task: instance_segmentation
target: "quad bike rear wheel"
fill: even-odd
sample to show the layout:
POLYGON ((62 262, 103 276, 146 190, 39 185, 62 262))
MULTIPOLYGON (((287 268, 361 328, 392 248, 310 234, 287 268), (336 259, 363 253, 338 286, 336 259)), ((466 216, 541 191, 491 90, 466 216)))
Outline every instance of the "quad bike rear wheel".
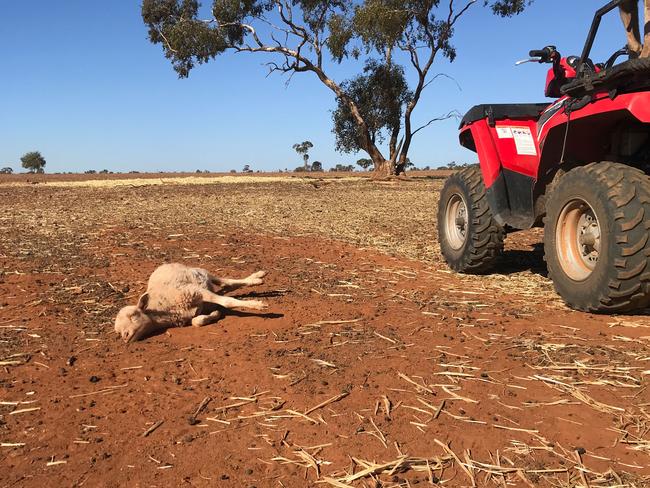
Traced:
POLYGON ((495 222, 488 204, 481 172, 479 166, 472 166, 454 174, 448 178, 442 190, 438 211, 438 234, 441 251, 449 266, 456 271, 466 273, 483 273, 488 271, 503 251, 504 229, 495 222))
POLYGON ((627 312, 650 306, 650 179, 640 170, 618 163, 602 162, 576 168, 563 175, 552 191, 548 200, 545 226, 544 245, 548 271, 556 290, 569 305, 580 310, 592 312, 627 312))

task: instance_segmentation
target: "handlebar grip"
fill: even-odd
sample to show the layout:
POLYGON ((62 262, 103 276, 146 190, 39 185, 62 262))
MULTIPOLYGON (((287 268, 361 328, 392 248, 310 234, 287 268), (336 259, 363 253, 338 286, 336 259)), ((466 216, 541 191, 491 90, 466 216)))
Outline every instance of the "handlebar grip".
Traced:
POLYGON ((544 50, 531 50, 529 53, 530 57, 537 57, 544 58, 548 56, 548 52, 545 48, 544 50))

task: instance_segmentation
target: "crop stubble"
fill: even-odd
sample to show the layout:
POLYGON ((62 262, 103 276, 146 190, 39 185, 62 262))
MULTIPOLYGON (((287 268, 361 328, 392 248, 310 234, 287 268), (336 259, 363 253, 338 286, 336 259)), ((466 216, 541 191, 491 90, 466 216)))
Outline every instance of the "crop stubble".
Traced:
POLYGON ((441 180, 375 183, 364 180, 282 179, 272 180, 195 180, 152 182, 0 186, 0 264, 0 363, 2 394, 0 409, 0 461, 3 481, 30 485, 45 476, 76 483, 179 482, 187 477, 194 484, 233 486, 304 486, 319 483, 332 486, 406 486, 417 483, 449 485, 645 486, 650 456, 648 321, 643 317, 597 317, 571 312, 558 300, 544 274, 539 230, 510 236, 501 274, 477 277, 452 275, 442 263, 436 244, 435 210, 441 180), (117 309, 137 297, 149 272, 164 260, 178 260, 229 273, 263 267, 271 271, 270 285, 261 291, 280 318, 229 317, 215 328, 176 331, 127 349, 111 336, 110 323, 117 309), (124 441, 137 433, 129 448, 124 441), (97 386, 86 378, 99 377, 97 386))

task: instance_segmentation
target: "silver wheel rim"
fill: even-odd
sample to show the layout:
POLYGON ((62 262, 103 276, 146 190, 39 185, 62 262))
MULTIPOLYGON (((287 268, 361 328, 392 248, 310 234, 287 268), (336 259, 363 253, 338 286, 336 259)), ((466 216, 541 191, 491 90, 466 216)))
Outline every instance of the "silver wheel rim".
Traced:
POLYGON ((575 281, 583 281, 591 276, 599 260, 601 249, 601 229, 597 218, 591 206, 582 199, 576 198, 567 203, 562 210, 558 219, 556 229, 556 242, 557 256, 562 268, 569 278, 575 281))
POLYGON ((455 250, 460 250, 466 242, 467 237, 468 223, 467 206, 463 197, 459 194, 453 194, 447 204, 445 214, 445 235, 450 246, 455 250))

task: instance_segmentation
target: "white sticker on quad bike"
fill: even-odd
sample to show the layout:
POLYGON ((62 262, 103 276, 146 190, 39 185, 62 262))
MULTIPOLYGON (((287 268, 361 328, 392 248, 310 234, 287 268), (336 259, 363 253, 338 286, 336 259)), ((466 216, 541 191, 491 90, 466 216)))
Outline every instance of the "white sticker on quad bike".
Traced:
POLYGON ((531 130, 527 127, 512 127, 511 129, 513 134, 514 140, 516 147, 516 151, 518 155, 528 155, 537 156, 537 151, 534 140, 531 130))
POLYGON ((513 134, 511 128, 509 127, 496 127, 497 135, 499 139, 512 138, 513 138, 513 134))

